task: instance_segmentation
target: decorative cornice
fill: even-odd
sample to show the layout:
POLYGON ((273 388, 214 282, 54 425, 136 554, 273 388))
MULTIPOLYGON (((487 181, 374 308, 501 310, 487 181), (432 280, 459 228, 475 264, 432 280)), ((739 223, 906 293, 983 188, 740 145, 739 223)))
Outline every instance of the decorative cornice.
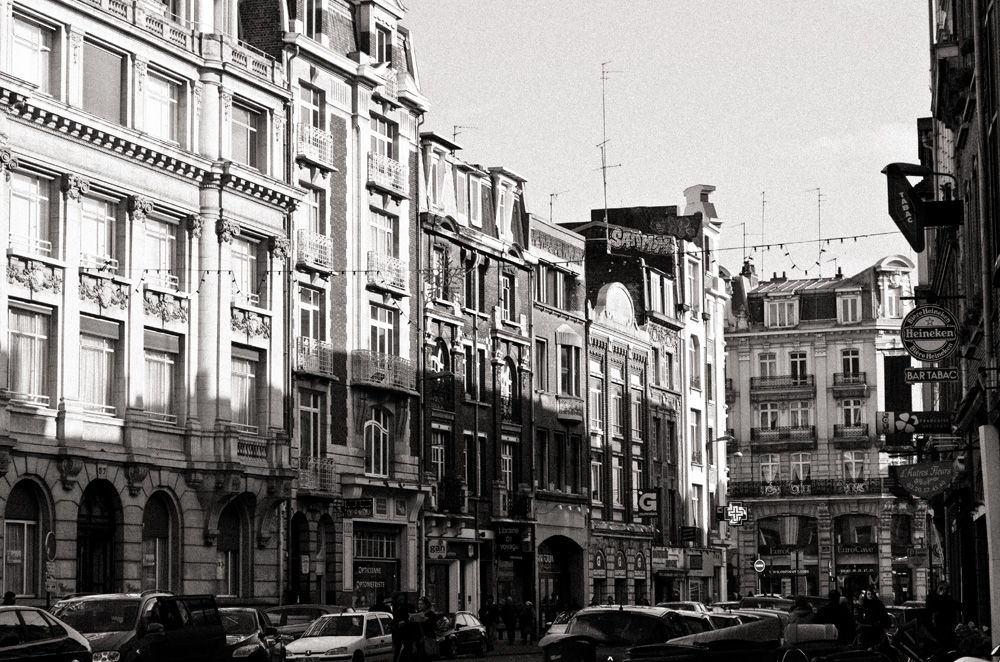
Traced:
POLYGON ((241 229, 239 223, 229 220, 221 219, 216 222, 216 230, 218 237, 219 235, 220 242, 231 243, 234 238, 240 235, 241 229))
POLYGON ((249 311, 241 310, 233 308, 231 318, 231 330, 244 332, 249 337, 255 337, 259 336, 269 340, 271 336, 270 320, 256 313, 249 311))
POLYGON ((290 254, 290 241, 284 237, 271 237, 269 240, 269 247, 274 257, 282 260, 286 259, 290 254))
POLYGON ((189 233, 195 238, 200 238, 201 236, 204 225, 204 219, 198 214, 191 214, 186 217, 186 227, 189 233))
POLYGON ((144 196, 133 195, 128 197, 128 210, 132 216, 133 220, 140 222, 144 222, 150 213, 151 214, 154 208, 153 202, 144 196))
POLYGON ((62 184, 62 189, 66 194, 69 199, 76 201, 80 201, 83 195, 89 193, 90 185, 89 181, 78 175, 73 173, 67 173, 63 175, 62 184))
POLYGON ((144 299, 144 312, 148 315, 159 318, 166 323, 177 321, 187 322, 189 318, 186 300, 168 294, 151 291, 146 291, 144 299))
POLYGON ((7 281, 13 284, 19 284, 34 292, 50 290, 57 294, 62 292, 63 284, 63 277, 61 271, 42 263, 31 260, 23 260, 10 255, 7 266, 7 281))
POLYGON ((81 274, 79 286, 79 300, 96 302, 102 308, 116 307, 123 310, 127 309, 129 301, 129 292, 126 286, 106 278, 102 278, 81 274))

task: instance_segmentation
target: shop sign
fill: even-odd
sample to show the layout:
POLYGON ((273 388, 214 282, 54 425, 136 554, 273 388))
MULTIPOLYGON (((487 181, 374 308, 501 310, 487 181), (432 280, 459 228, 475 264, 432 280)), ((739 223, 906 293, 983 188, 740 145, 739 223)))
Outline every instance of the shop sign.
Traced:
POLYGON ((894 435, 908 435, 918 433, 952 433, 951 412, 930 411, 898 412, 878 411, 876 425, 876 434, 886 435, 890 438, 894 435))
POLYGON ((646 579, 647 575, 647 571, 646 560, 644 554, 640 552, 641 553, 636 554, 635 561, 634 571, 633 575, 635 579, 646 579))
POLYGON ((371 518, 373 515, 373 497, 364 497, 360 498, 350 498, 344 499, 344 518, 371 518))
POLYGON ((654 572, 658 570, 667 568, 668 556, 668 548, 660 546, 653 546, 651 550, 650 563, 650 569, 654 572))
POLYGON ((427 555, 429 559, 434 559, 438 560, 447 558, 448 550, 448 544, 445 540, 429 538, 427 542, 427 555))
POLYGON ((703 558, 701 554, 690 554, 688 557, 689 564, 689 568, 693 570, 703 570, 703 558))
POLYGON ((844 544, 836 546, 836 552, 839 554, 874 554, 876 551, 876 544, 844 544))
POLYGON ((769 573, 773 576, 808 576, 808 570, 804 569, 780 568, 772 568, 769 573))
POLYGON ((606 571, 606 564, 605 557, 602 551, 598 550, 594 552, 593 559, 593 563, 592 576, 596 578, 606 578, 607 574, 606 571))
POLYGON ((536 556, 538 565, 539 572, 546 573, 558 573, 560 569, 557 564, 554 554, 547 552, 543 552, 539 551, 536 556))
POLYGON ((615 566, 613 572, 613 578, 627 578, 627 561, 624 552, 618 550, 615 555, 615 566))
POLYGON ((660 490, 657 488, 644 488, 638 490, 638 515, 645 516, 656 517, 659 513, 659 506, 660 490))
POLYGON ((699 527, 689 526, 682 526, 680 529, 680 538, 682 542, 694 542, 698 539, 699 527))
POLYGON ((944 491, 952 482, 957 472, 952 461, 944 462, 929 462, 911 465, 896 466, 895 471, 897 480, 901 486, 914 496, 921 498, 928 499, 944 491))
POLYGON ((785 546, 775 547, 763 546, 758 550, 762 554, 774 556, 790 556, 794 550, 790 547, 785 546))
POLYGON ((867 575, 876 574, 878 571, 878 566, 875 564, 837 564, 836 569, 836 575, 867 575))
POLYGON ((905 317, 900 328, 901 338, 904 347, 910 355, 920 361, 929 362, 937 362, 949 357, 958 349, 958 320, 951 312, 942 307, 934 305, 923 305, 915 308, 905 317))
POLYGON ((355 561, 353 569, 354 588, 356 592, 369 593, 373 595, 378 593, 389 594, 395 589, 396 561, 383 562, 375 561, 355 561))
POLYGON ((496 559, 501 560, 520 560, 532 552, 532 539, 530 526, 518 524, 504 523, 496 525, 495 539, 496 559))

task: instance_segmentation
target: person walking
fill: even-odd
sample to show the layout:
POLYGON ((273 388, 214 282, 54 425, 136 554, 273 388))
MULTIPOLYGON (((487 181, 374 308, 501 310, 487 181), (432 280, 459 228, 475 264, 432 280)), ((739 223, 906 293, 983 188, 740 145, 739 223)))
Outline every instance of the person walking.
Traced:
POLYGON ((407 599, 406 594, 400 591, 392 593, 392 630, 391 634, 393 650, 393 662, 410 662, 413 658, 413 625, 410 621, 410 615, 416 612, 415 608, 407 599))
POLYGON ((12 591, 7 591, 3 596, 2 605, 15 605, 16 594, 12 591))
POLYGON ((858 614, 857 639, 858 646, 863 649, 872 650, 878 649, 882 643, 885 636, 885 632, 890 623, 890 619, 887 610, 875 591, 869 588, 865 592, 864 599, 859 608, 858 614))
POLYGON ((420 662, 428 662, 439 657, 438 644, 436 638, 436 629, 439 617, 434 611, 430 599, 426 596, 421 596, 418 600, 415 613, 410 615, 410 621, 414 624, 413 633, 415 647, 415 658, 420 662))
POLYGON ((534 643, 537 615, 532 602, 526 600, 520 614, 520 624, 522 644, 527 644, 534 643))
POLYGON ((958 616, 962 609, 962 604, 949 593, 949 585, 947 581, 940 581, 936 587, 935 591, 927 596, 926 603, 927 614, 930 620, 931 630, 935 638, 944 646, 953 646, 955 639, 955 629, 958 622, 958 616))
POLYGON ((499 608, 496 603, 493 595, 488 595, 484 604, 480 609, 479 614, 480 620, 486 628, 487 632, 487 647, 490 651, 494 650, 495 644, 497 637, 497 627, 500 619, 499 608))
POLYGON ((814 622, 818 624, 833 624, 837 629, 837 637, 839 641, 853 642, 856 635, 856 629, 853 615, 845 604, 841 603, 841 596, 838 590, 830 590, 829 595, 829 602, 816 611, 814 622))
POLYGON ((506 633, 507 640, 509 644, 513 644, 515 639, 515 632, 517 617, 517 611, 511 596, 507 596, 499 610, 500 619, 504 625, 506 633))
POLYGON ((795 600, 789 610, 790 617, 787 624, 810 624, 815 622, 815 614, 811 605, 805 597, 799 596, 795 600))

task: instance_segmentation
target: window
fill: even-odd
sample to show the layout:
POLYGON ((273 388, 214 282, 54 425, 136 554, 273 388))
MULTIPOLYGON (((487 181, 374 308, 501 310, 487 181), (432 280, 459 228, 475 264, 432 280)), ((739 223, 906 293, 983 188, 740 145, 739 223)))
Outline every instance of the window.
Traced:
POLYGON ((179 142, 180 136, 180 109, 181 87, 178 83, 162 76, 151 73, 147 76, 147 93, 145 101, 145 109, 144 128, 146 132, 158 138, 173 142, 179 142))
POLYGON ((365 474, 373 476, 389 477, 389 459, 390 455, 389 434, 390 429, 388 412, 380 408, 373 408, 371 418, 365 423, 365 474))
POLYGON ((790 458, 791 470, 791 481, 798 483, 811 480, 811 461, 809 453, 792 453, 790 458))
POLYGON ((91 197, 84 197, 82 201, 81 236, 81 265, 112 271, 117 271, 118 263, 116 257, 116 228, 117 206, 109 201, 91 197))
POLYGON ((692 452, 692 461, 696 464, 702 464, 703 460, 702 447, 703 440, 702 437, 702 411, 692 409, 690 412, 690 441, 692 452))
POLYGON ((325 341, 325 315, 324 294, 322 290, 309 287, 301 287, 299 291, 299 336, 317 341, 325 341))
POLYGON ((233 160, 244 165, 264 171, 266 150, 265 145, 266 132, 265 116, 259 112, 234 102, 232 106, 232 127, 231 154, 233 160))
POLYGON ((142 557, 142 573, 141 582, 143 590, 166 589, 174 589, 174 548, 177 535, 174 530, 173 519, 166 501, 160 494, 154 494, 147 502, 143 512, 141 553, 142 557))
POLYGON ((257 306, 261 305, 261 297, 259 291, 263 285, 263 281, 259 280, 258 259, 259 246, 256 241, 239 237, 234 237, 231 243, 231 257, 233 281, 233 294, 236 301, 244 305, 257 306))
POLYGON ((225 596, 236 596, 240 595, 243 577, 241 551, 247 543, 243 538, 243 527, 241 523, 241 514, 236 503, 231 503, 220 513, 218 526, 219 530, 217 549, 217 564, 221 571, 222 580, 218 582, 218 594, 225 596))
POLYGON ((387 27, 380 25, 376 25, 374 33, 374 40, 372 54, 373 59, 378 62, 392 63, 392 31, 387 27))
POLYGON ((846 349, 841 351, 842 365, 842 369, 845 374, 856 374, 860 372, 860 353, 858 349, 846 349))
POLYGON ((845 480, 852 481, 861 481, 864 477, 864 451, 845 451, 843 454, 844 468, 844 474, 845 480))
POLYGON ((612 435, 621 438, 624 434, 625 406, 624 401, 623 389, 620 385, 614 384, 609 387, 609 400, 610 406, 609 411, 612 435))
POLYGON ((258 434, 257 376, 260 357, 256 351, 245 348, 234 346, 231 366, 232 404, 232 420, 237 430, 251 434, 258 434))
POLYGON ((180 347, 178 337, 150 330, 145 330, 145 377, 144 410, 151 420, 173 424, 177 422, 176 401, 176 385, 180 382, 176 375, 180 365, 179 356, 180 347))
POLYGON ((433 476, 436 481, 441 481, 445 475, 445 453, 447 433, 443 430, 433 430, 431 434, 431 467, 433 476))
POLYGON ((37 596, 39 587, 39 566, 40 532, 39 525, 40 511, 37 499, 24 487, 19 484, 12 488, 8 497, 5 513, 4 536, 4 591, 11 591, 19 596, 37 596))
POLYGON ((177 291, 179 285, 179 281, 177 265, 177 253, 176 226, 170 223, 153 219, 147 218, 144 224, 145 228, 145 250, 146 254, 145 277, 151 282, 159 286, 177 291))
POLYGON ((639 491, 643 486, 643 464, 641 459, 633 459, 631 470, 631 483, 632 507, 633 511, 637 513, 639 505, 638 502, 639 491))
POLYGON ((591 500, 598 503, 603 502, 603 461, 599 455, 592 455, 591 462, 591 473, 590 477, 591 485, 591 500))
POLYGON ((465 393, 467 398, 474 399, 477 393, 475 349, 471 346, 464 346, 465 388, 465 393))
POLYGON ((548 370, 548 342, 544 339, 535 339, 534 373, 536 388, 543 391, 548 391, 549 387, 548 370))
POLYGON ((859 295, 848 295, 840 297, 840 305, 841 323, 852 323, 860 320, 860 306, 861 300, 859 295))
POLYGON ((13 18, 13 42, 11 62, 11 73, 16 77, 38 86, 38 92, 51 95, 52 91, 50 80, 54 78, 52 68, 55 61, 52 51, 55 35, 53 30, 16 14, 13 18))
POLYGON ((87 317, 81 317, 80 356, 79 372, 80 386, 80 399, 86 409, 93 412, 111 415, 115 415, 114 396, 116 365, 116 351, 120 335, 118 323, 87 317))
POLYGON ((691 336, 689 346, 689 369, 691 377, 691 388, 701 389, 701 375, 702 371, 701 360, 701 352, 699 339, 695 336, 691 336))
POLYGON ((305 0, 304 11, 304 34, 311 39, 317 39, 322 33, 323 21, 322 0, 305 0))
POLYGON ((902 317, 901 300, 901 288, 895 287, 888 287, 886 290, 885 304, 884 308, 886 317, 893 318, 898 318, 902 317))
POLYGON ((777 362, 776 355, 770 352, 760 353, 758 358, 759 374, 760 377, 773 377, 777 376, 777 362))
POLYGON ((504 273, 501 278, 501 310, 503 319, 509 321, 514 321, 516 316, 515 305, 515 278, 513 274, 504 273))
POLYGON ((395 310, 374 304, 370 306, 370 321, 371 327, 370 350, 375 353, 387 355, 398 355, 398 314, 395 310))
POLYGON ((456 212, 459 219, 466 221, 468 214, 468 202, 467 179, 467 175, 456 168, 454 172, 455 178, 456 212))
POLYGON ((783 300, 781 301, 772 301, 767 303, 767 326, 772 327, 788 327, 797 325, 797 303, 793 300, 783 300))
POLYGON ((486 282, 488 275, 488 267, 485 263, 477 265, 473 263, 469 263, 466 268, 465 287, 465 307, 469 309, 481 312, 486 312, 486 296, 485 292, 486 282))
POLYGON ((11 306, 9 310, 9 386, 13 399, 43 406, 49 406, 49 378, 48 374, 49 348, 49 329, 50 317, 48 313, 41 310, 24 309, 11 306))
POLYGON ((325 195, 322 190, 303 185, 306 192, 303 202, 304 213, 306 220, 306 229, 313 234, 326 235, 326 226, 325 222, 326 214, 325 195))
POLYGON ((686 270, 687 302, 691 307, 692 313, 697 313, 701 307, 699 305, 701 296, 698 287, 698 265, 692 261, 687 261, 685 264, 686 270))
POLYGON ((564 344, 560 346, 559 366, 560 374, 560 393, 566 395, 580 397, 580 390, 581 350, 578 346, 564 344))
POLYGON ((114 53, 86 40, 84 44, 83 63, 83 109, 109 122, 121 124, 123 117, 123 81, 124 59, 122 55, 114 53))
POLYGON ((470 223, 475 227, 482 227, 482 210, 481 189, 482 185, 481 180, 475 177, 469 177, 469 211, 470 223))
POLYGON ((590 430, 603 434, 605 425, 605 400, 603 384, 602 381, 591 379, 589 389, 589 398, 590 430))
POLYGON ((761 477, 764 482, 771 483, 778 481, 780 478, 780 456, 777 454, 764 454, 761 459, 761 477))
POLYGON ((398 253, 398 218, 375 209, 371 209, 372 250, 379 255, 397 257, 398 253))
MULTIPOLYGON (((306 84, 300 84, 299 93, 299 124, 319 130, 324 130, 324 101, 322 91, 306 84)), ((306 0, 307 6, 312 3, 318 4, 320 0, 306 0)))
POLYGON ((791 381, 792 385, 804 385, 808 383, 807 364, 807 354, 804 352, 790 352, 790 359, 791 381))
POLYGON ((670 389, 675 389, 677 384, 676 375, 676 363, 674 355, 672 352, 665 352, 665 366, 664 366, 666 381, 665 386, 670 389))
POLYGON ((465 470, 466 484, 471 495, 479 496, 480 492, 479 481, 479 454, 477 453, 476 442, 472 434, 464 433, 465 470))
POLYGON ((777 427, 779 403, 771 402, 759 403, 758 409, 759 417, 759 428, 772 429, 777 427))
POLYGON ((448 279, 449 275, 447 268, 447 254, 445 246, 435 245, 431 252, 431 293, 433 298, 440 299, 447 299, 449 295, 448 279))
POLYGON ((613 506, 618 507, 623 507, 625 502, 624 497, 625 484, 624 475, 623 457, 617 454, 612 456, 612 490, 613 506))
POLYGON ((863 411, 862 400, 858 399, 850 399, 842 401, 843 419, 844 426, 857 426, 862 424, 862 413, 863 411))
MULTIPOLYGON (((704 517, 702 511, 702 504, 704 503, 703 494, 703 485, 693 484, 691 497, 692 501, 692 510, 694 525, 700 530, 702 526, 704 517)), ((696 540, 695 544, 700 546, 702 533, 699 530, 699 540, 696 540)))
POLYGON ((304 457, 321 458, 326 456, 326 431, 325 395, 321 392, 304 388, 299 390, 300 434, 300 452, 304 457))
MULTIPOLYGON (((397 158, 395 146, 397 129, 395 124, 390 123, 381 117, 373 115, 371 119, 371 153, 381 157, 394 160, 397 158)), ((438 168, 432 168, 432 173, 436 173, 438 168)))
POLYGON ((636 440, 641 441, 643 437, 643 400, 642 391, 633 388, 630 392, 630 423, 632 440, 636 440))
POLYGON ((792 401, 789 404, 790 427, 806 427, 810 426, 810 401, 792 401))
POLYGON ((510 499, 510 495, 513 491, 514 487, 514 444, 509 442, 501 442, 500 473, 501 482, 507 493, 507 506, 509 509, 510 499))
POLYGON ((52 249, 49 232, 50 212, 49 200, 51 180, 36 176, 13 172, 10 181, 10 196, 8 217, 10 222, 10 247, 41 255, 51 255, 52 249))

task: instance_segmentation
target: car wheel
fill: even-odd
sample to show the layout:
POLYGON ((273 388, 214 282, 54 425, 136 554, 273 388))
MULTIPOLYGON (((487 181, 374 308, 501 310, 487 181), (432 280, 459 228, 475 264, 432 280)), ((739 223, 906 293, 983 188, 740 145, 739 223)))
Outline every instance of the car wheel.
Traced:
POLYGON ((352 662, 364 662, 364 656, 363 652, 359 650, 360 651, 355 651, 355 652, 352 658, 352 662))
POLYGON ((453 637, 451 637, 446 640, 443 652, 443 656, 449 659, 456 659, 458 652, 457 640, 453 637))
POLYGON ((476 652, 476 657, 486 657, 488 650, 488 643, 486 637, 480 637, 479 642, 479 646, 476 652))

